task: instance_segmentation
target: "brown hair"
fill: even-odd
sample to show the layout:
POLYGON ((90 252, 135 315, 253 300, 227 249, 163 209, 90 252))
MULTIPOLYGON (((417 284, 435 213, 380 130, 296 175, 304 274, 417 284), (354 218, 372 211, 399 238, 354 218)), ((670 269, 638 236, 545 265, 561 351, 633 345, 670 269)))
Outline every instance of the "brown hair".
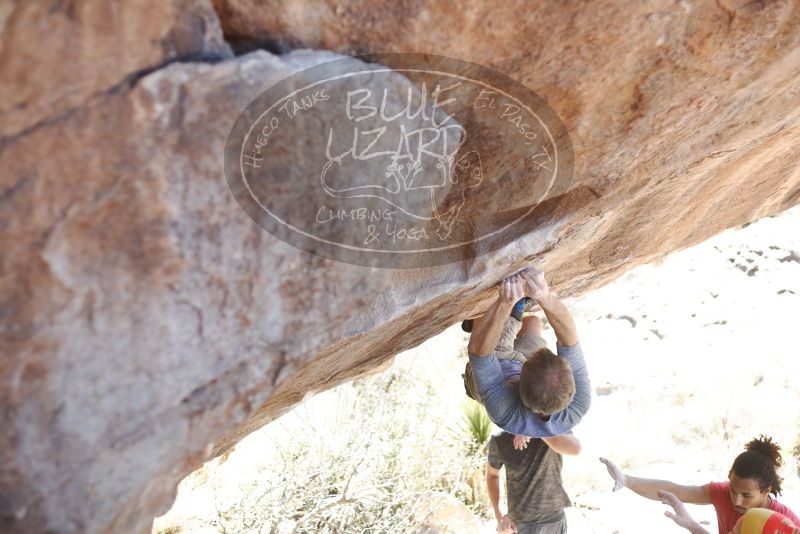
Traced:
POLYGON ((779 446, 769 437, 763 435, 746 443, 745 450, 735 460, 729 474, 735 474, 740 478, 749 478, 757 481, 762 492, 767 491, 777 496, 781 493, 782 478, 778 475, 777 470, 783 464, 779 446))
POLYGON ((543 348, 534 353, 522 366, 519 383, 519 391, 522 402, 532 411, 537 414, 548 415, 561 411, 569 405, 575 393, 575 383, 571 368, 567 360, 552 353, 549 349, 543 348))

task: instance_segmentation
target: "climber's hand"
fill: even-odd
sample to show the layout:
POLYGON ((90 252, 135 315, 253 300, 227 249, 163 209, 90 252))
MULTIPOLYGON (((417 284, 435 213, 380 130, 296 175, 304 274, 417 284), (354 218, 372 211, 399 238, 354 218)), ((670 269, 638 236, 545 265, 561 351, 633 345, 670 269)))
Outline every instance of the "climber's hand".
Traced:
POLYGON ((501 301, 506 304, 514 304, 525 296, 524 289, 524 280, 518 275, 512 275, 503 280, 500 285, 499 296, 501 301))
POLYGON ((539 301, 546 299, 550 294, 550 289, 548 284, 545 279, 544 272, 536 267, 531 267, 524 270, 519 274, 525 283, 524 288, 525 295, 539 301))

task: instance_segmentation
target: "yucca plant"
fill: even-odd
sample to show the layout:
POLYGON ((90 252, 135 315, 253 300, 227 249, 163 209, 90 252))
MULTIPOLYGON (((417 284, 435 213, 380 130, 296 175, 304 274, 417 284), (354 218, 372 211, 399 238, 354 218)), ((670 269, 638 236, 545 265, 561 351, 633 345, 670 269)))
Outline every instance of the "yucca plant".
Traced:
POLYGON ((483 405, 471 399, 467 399, 462 408, 463 415, 462 420, 463 426, 469 437, 473 452, 481 450, 487 444, 492 432, 492 423, 483 405))

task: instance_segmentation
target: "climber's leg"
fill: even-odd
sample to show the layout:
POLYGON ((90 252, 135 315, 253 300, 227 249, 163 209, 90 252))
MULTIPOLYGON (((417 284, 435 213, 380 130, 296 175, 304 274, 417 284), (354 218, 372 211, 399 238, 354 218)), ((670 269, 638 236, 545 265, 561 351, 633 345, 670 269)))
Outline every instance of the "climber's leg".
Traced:
POLYGON ((514 349, 523 354, 525 358, 529 358, 537 351, 542 348, 547 348, 547 344, 544 338, 541 336, 543 324, 539 317, 532 315, 523 318, 522 327, 514 342, 514 349))
POLYGON ((504 324, 500 339, 495 349, 495 356, 499 359, 517 360, 524 364, 525 357, 521 352, 515 349, 515 340, 522 327, 522 321, 510 316, 506 320, 504 324))
MULTIPOLYGON (((525 357, 522 353, 515 349, 515 340, 518 334, 523 327, 522 316, 522 311, 525 303, 521 300, 512 313, 506 320, 498 342, 495 348, 495 356, 499 359, 517 360, 524 364, 525 357)), ((474 330, 482 319, 482 316, 472 320, 474 330)))
POLYGON ((538 316, 534 315, 530 315, 522 318, 522 327, 517 337, 521 337, 526 335, 530 335, 537 336, 541 337, 543 326, 543 322, 538 316))

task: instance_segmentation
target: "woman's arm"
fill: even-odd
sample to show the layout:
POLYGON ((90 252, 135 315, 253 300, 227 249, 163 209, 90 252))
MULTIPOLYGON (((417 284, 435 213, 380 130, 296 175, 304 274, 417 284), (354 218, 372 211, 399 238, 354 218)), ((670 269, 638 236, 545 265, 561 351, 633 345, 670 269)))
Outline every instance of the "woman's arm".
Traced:
POLYGON ((703 527, 692 518, 681 501, 676 495, 665 491, 659 491, 658 495, 661 502, 673 508, 673 512, 665 511, 665 515, 674 521, 678 525, 686 529, 692 534, 711 534, 703 527))
POLYGON ((559 344, 568 348, 578 343, 577 331, 573 317, 567 307, 550 290, 549 286, 544 277, 544 272, 535 267, 529 267, 521 272, 520 274, 525 283, 525 294, 535 299, 542 309, 555 333, 559 344))
POLYGON ((693 504, 711 504, 709 489, 708 485, 698 486, 687 486, 664 480, 634 477, 624 474, 614 463, 602 457, 600 461, 606 465, 609 475, 614 479, 615 485, 613 489, 615 491, 625 487, 646 498, 654 500, 661 500, 658 494, 659 491, 665 491, 675 495, 682 502, 693 504))

